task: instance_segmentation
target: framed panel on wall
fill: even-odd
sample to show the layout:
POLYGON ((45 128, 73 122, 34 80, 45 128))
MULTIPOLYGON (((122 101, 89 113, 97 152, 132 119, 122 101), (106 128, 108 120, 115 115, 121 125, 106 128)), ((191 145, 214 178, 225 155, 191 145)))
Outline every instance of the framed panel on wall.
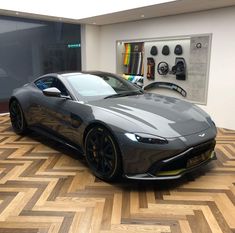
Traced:
POLYGON ((202 104, 206 104, 207 100, 210 54, 211 41, 212 35, 210 34, 205 34, 201 35, 182 36, 167 38, 146 39, 142 41, 138 40, 132 41, 117 41, 117 73, 130 81, 135 82, 139 80, 141 75, 143 82, 143 88, 147 91, 175 97, 187 100, 194 103, 202 104), (138 51, 138 55, 131 49, 137 44, 141 45, 141 51, 138 51), (140 72, 126 72, 131 70, 130 67, 138 67, 140 72), (131 74, 131 78, 127 76, 131 74))

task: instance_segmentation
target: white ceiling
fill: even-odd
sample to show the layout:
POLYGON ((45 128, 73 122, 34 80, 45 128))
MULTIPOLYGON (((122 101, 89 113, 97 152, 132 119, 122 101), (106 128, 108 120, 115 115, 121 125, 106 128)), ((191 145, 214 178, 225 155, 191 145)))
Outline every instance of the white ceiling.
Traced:
POLYGON ((141 20, 149 18, 165 16, 214 9, 224 7, 235 6, 235 0, 128 0, 87 0, 83 1, 73 0, 60 1, 56 0, 19 0, 6 0, 0 3, 0 14, 7 15, 12 15, 22 17, 62 21, 74 23, 78 23, 102 25, 124 22, 131 21, 141 20))
POLYGON ((175 0, 122 0, 87 0, 83 1, 75 0, 68 0, 64 1, 52 0, 48 1, 48 0, 5 0, 0 2, 0 9, 9 11, 29 13, 47 16, 59 17, 64 18, 68 18, 76 20, 101 15, 112 13, 146 6, 158 4, 175 1, 175 0))
POLYGON ((235 0, 179 0, 171 2, 155 5, 147 6, 115 13, 92 17, 84 19, 78 20, 82 23, 91 24, 95 22, 97 25, 101 25, 124 22, 140 20, 150 18, 165 16, 174 15, 178 14, 194 12, 219 8, 231 6, 235 6, 235 0))

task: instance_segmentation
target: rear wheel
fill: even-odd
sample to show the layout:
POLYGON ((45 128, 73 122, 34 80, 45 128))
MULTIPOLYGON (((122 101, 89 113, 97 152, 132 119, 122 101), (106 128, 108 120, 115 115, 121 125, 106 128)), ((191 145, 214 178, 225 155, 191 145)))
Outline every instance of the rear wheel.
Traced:
POLYGON ((25 119, 24 116, 22 109, 18 101, 16 100, 12 100, 14 101, 11 101, 9 108, 11 123, 14 130, 17 134, 22 134, 26 133, 27 129, 27 124, 25 119))
POLYGON ((97 126, 91 129, 90 129, 86 136, 85 143, 86 159, 89 166, 95 175, 100 178, 104 180, 109 181, 113 180, 118 177, 121 173, 121 157, 118 146, 114 138, 110 132, 105 128, 101 126, 97 126))

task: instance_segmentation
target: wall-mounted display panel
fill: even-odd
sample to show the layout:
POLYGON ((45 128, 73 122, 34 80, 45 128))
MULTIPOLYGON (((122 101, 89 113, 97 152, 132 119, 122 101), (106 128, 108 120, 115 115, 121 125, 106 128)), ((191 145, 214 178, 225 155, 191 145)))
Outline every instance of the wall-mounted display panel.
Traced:
MULTIPOLYGON (((141 59, 142 59, 141 63, 137 60, 137 64, 142 64, 142 74, 137 73, 133 73, 130 75, 142 75, 144 89, 145 87, 147 92, 152 92, 175 97, 188 100, 189 101, 200 104, 206 104, 207 100, 207 93, 208 85, 211 35, 208 34, 204 35, 183 36, 171 38, 158 38, 149 40, 137 41, 117 41, 117 73, 122 75, 126 74, 126 65, 125 61, 127 54, 126 46, 129 45, 131 46, 137 43, 142 43, 143 49, 141 59)), ((135 66, 131 62, 136 62, 136 60, 129 60, 129 66, 135 66)), ((133 82, 140 79, 133 78, 128 79, 133 82)))

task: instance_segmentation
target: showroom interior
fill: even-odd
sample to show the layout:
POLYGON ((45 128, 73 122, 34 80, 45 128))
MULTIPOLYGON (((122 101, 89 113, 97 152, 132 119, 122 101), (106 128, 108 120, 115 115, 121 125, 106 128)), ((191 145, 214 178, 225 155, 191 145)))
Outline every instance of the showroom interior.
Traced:
MULTIPOLYGON (((234 75, 235 47, 235 0, 182 0, 94 1, 79 2, 72 0, 58 2, 50 1, 9 0, 0 3, 0 233, 47 233, 67 233, 88 232, 115 233, 130 232, 231 233, 235 232, 235 81, 234 75), (194 106, 193 117, 202 112, 211 120, 211 127, 217 127, 216 143, 213 147, 215 156, 204 166, 173 179, 144 179, 144 176, 124 174, 114 181, 107 181, 90 169, 89 163, 81 151, 63 141, 59 141, 31 129, 26 133, 20 134, 13 130, 10 104, 13 90, 17 88, 24 88, 27 83, 34 84, 34 80, 46 74, 58 73, 66 76, 66 72, 77 74, 84 71, 101 71, 115 74, 145 93, 146 101, 155 101, 156 106, 169 105, 163 108, 174 108, 174 103, 178 101, 194 106), (164 96, 163 104, 157 97, 152 100, 156 93, 164 96)), ((149 122, 139 119, 139 124, 151 126, 151 120, 163 122, 161 114, 157 116, 139 105, 138 98, 132 97, 132 107, 124 106, 126 96, 119 98, 110 98, 116 105, 105 110, 107 122, 112 122, 107 115, 112 111, 116 111, 113 121, 125 111, 125 119, 138 120, 141 114, 145 113, 149 122), (135 109, 135 117, 130 112, 131 108, 135 109)), ((180 123, 180 132, 188 132, 192 120, 180 123)), ((72 126, 80 127, 81 118, 71 113, 72 126)), ((98 103, 95 107, 97 112, 107 107, 98 103)), ((79 104, 89 106, 94 103, 78 100, 79 104)), ((181 114, 168 117, 178 122, 181 114)), ((88 125, 83 134, 89 135, 91 129, 88 125)), ((197 131, 198 137, 205 137, 204 133, 197 131)), ((133 170, 135 159, 130 159, 133 164, 129 165, 133 170)), ((84 137, 83 142, 85 147, 88 139, 84 137)), ((128 121, 126 127, 132 127, 132 123, 128 121)), ((134 149, 129 147, 127 151, 131 153, 134 149)), ((186 111, 182 103, 181 112, 186 111)), ((60 122, 67 122, 65 116, 60 122)), ((130 133, 125 135, 132 140, 130 133)), ((186 133, 179 138, 188 137, 186 133)), ((171 135, 166 129, 165 135, 171 135)), ((35 112, 35 119, 39 113, 35 112)), ((142 150, 143 155, 148 152, 142 150)), ((60 117, 56 112, 55 117, 60 117)))

